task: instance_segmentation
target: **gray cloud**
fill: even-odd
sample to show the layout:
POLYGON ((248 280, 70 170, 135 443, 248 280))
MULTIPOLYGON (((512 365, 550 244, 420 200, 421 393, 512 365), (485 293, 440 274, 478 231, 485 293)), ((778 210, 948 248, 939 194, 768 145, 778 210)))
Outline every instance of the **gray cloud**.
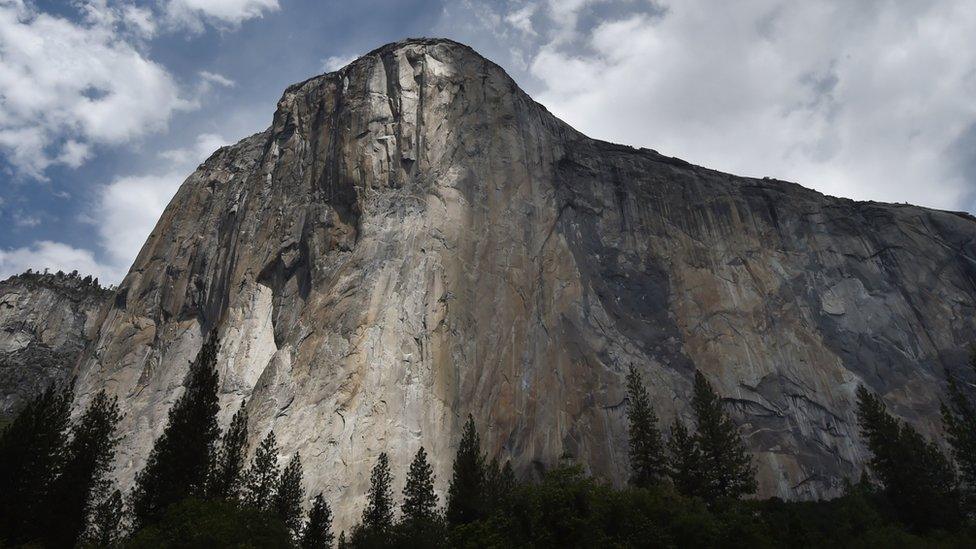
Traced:
POLYGON ((656 149, 710 167, 745 175, 772 176, 795 181, 829 194, 854 198, 914 203, 943 208, 972 208, 973 171, 969 129, 975 121, 976 50, 970 46, 976 33, 976 4, 965 0, 951 0, 940 3, 754 0, 733 3, 702 0, 578 0, 566 1, 510 2, 469 12, 470 19, 504 40, 509 51, 492 51, 538 99, 564 120, 593 137, 656 149), (526 32, 526 20, 501 17, 513 13, 530 13, 531 32, 526 32))

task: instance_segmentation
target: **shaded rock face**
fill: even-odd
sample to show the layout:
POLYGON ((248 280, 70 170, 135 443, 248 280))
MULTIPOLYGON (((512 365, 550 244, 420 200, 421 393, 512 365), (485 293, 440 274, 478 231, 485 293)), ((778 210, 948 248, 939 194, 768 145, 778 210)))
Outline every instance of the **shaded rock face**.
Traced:
POLYGON ((66 382, 78 355, 88 342, 89 333, 97 326, 99 310, 112 293, 90 280, 71 275, 30 273, 12 277, 0 282, 0 418, 16 413, 26 400, 42 391, 51 384, 66 382))
POLYGON ((187 179, 151 234, 78 366, 80 405, 99 387, 120 394, 127 410, 118 474, 127 483, 142 464, 181 388, 189 364, 211 328, 223 338, 219 359, 223 424, 247 397, 254 443, 274 428, 285 458, 300 450, 310 493, 322 491, 335 507, 338 527, 348 527, 361 513, 370 470, 381 450, 387 452, 399 483, 420 444, 429 452, 442 495, 465 416, 473 413, 489 455, 511 461, 521 476, 533 476, 569 452, 595 474, 621 484, 628 477, 624 373, 631 363, 643 372, 662 422, 688 418, 692 375, 698 366, 726 398, 758 465, 761 495, 799 498, 836 495, 844 477, 858 474, 867 455, 857 435, 852 396, 859 383, 881 393, 895 412, 932 434, 938 429, 937 406, 944 368, 960 368, 973 330, 976 222, 962 214, 830 198, 787 182, 733 177, 660 155, 588 139, 526 96, 500 68, 458 43, 435 40, 413 40, 382 47, 338 71, 287 88, 268 130, 218 151, 187 179))

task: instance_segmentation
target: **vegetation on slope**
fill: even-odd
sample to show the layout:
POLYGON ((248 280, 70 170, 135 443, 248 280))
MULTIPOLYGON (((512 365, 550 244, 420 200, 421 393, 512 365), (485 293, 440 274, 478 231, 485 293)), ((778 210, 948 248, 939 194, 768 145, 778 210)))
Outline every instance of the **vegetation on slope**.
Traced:
POLYGON ((377 458, 361 522, 348 532, 333 533, 331 508, 321 493, 307 499, 300 456, 293 454, 282 471, 274 432, 268 433, 247 463, 248 416, 243 403, 222 437, 216 425, 218 341, 211 336, 192 364, 183 396, 172 407, 167 424, 128 497, 112 487, 108 475, 118 439, 116 427, 121 418, 117 401, 100 392, 77 419, 70 420, 71 387, 51 388, 31 401, 0 433, 0 546, 91 547, 333 547, 453 547, 966 547, 976 545, 976 406, 958 381, 950 377, 942 413, 950 453, 889 414, 881 398, 862 387, 857 392, 859 426, 872 455, 868 470, 836 500, 811 502, 741 499, 756 492, 755 469, 736 429, 706 377, 695 372, 692 424, 676 422, 664 436, 639 372, 633 367, 627 375, 631 485, 620 489, 591 477, 569 455, 535 482, 518 482, 509 463, 501 464, 482 453, 477 427, 470 415, 465 424, 443 506, 434 490, 434 476, 424 447, 417 450, 398 498, 385 452, 377 458))

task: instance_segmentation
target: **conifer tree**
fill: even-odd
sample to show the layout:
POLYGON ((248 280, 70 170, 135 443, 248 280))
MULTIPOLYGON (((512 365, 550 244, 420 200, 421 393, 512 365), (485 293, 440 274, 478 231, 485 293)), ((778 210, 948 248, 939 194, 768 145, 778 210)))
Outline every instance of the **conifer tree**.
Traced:
POLYGON ((244 482, 242 498, 245 505, 261 511, 270 511, 277 491, 279 479, 278 450, 275 433, 271 430, 262 441, 256 451, 250 466, 244 477, 244 482))
MULTIPOLYGON (((309 511, 308 516, 300 541, 300 547, 303 549, 314 549, 331 548, 333 540, 333 535, 331 527, 332 517, 331 510, 320 492, 313 500, 312 505, 309 511)), ((340 545, 344 543, 344 537, 341 537, 340 545)))
POLYGON ((348 545, 346 540, 345 533, 346 532, 342 531, 338 539, 337 545, 337 549, 348 549, 348 545))
POLYGON ((510 461, 506 461, 504 466, 502 467, 501 474, 497 483, 497 487, 495 491, 498 499, 503 500, 510 499, 516 487, 517 481, 510 461))
POLYGON ((627 387, 629 403, 627 412, 629 423, 629 454, 632 474, 631 482, 634 486, 647 488, 658 483, 666 476, 666 458, 661 434, 657 425, 658 419, 651 403, 641 375, 632 364, 627 377, 627 387))
POLYGON ((504 513, 507 509, 516 484, 514 472, 508 460, 503 467, 499 468, 497 459, 493 458, 486 469, 484 494, 485 506, 485 515, 491 515, 497 513, 504 513))
POLYGON ((671 435, 668 442, 669 456, 669 463, 668 474, 673 484, 679 493, 691 497, 705 497, 704 475, 701 468, 702 460, 701 453, 695 439, 680 420, 676 420, 671 428, 671 435))
MULTIPOLYGON (((955 376, 947 373, 947 402, 942 403, 941 412, 947 441, 950 446, 952 456, 958 466, 967 505, 970 508, 976 506, 976 406, 964 392, 955 376)), ((976 371, 976 352, 969 363, 976 371)))
POLYGON ((211 497, 232 500, 238 499, 240 494, 242 477, 246 458, 248 427, 248 416, 246 408, 246 400, 244 400, 233 417, 231 423, 223 437, 217 455, 214 467, 209 476, 208 492, 211 497))
POLYGON ((723 410, 721 400, 701 372, 696 370, 692 405, 696 415, 697 432, 695 437, 700 453, 706 501, 713 502, 723 498, 736 498, 756 492, 755 469, 740 437, 737 427, 723 410))
POLYGON ((88 517, 91 513, 93 505, 107 497, 110 483, 105 477, 110 470, 119 438, 116 433, 117 426, 122 417, 116 397, 109 398, 105 391, 99 391, 71 430, 71 437, 66 450, 64 464, 52 488, 45 515, 48 524, 43 535, 50 547, 73 547, 85 531, 88 517))
POLYGON ((420 447, 410 465, 403 491, 402 520, 408 529, 421 530, 430 526, 436 518, 437 497, 433 489, 434 476, 424 448, 420 447))
POLYGON ((484 494, 485 472, 484 457, 481 453, 480 446, 480 440, 474 423, 473 416, 469 415, 463 431, 456 457, 453 466, 453 473, 447 496, 447 506, 446 517, 449 524, 454 525, 460 525, 472 522, 481 518, 484 506, 484 494))
POLYGON ((303 485, 303 470, 300 457, 297 452, 285 468, 281 476, 274 498, 273 506, 276 515, 296 538, 300 532, 302 524, 302 502, 305 495, 303 485))
POLYGON ((169 411, 166 427, 151 451, 143 470, 137 474, 131 498, 136 528, 149 522, 168 506, 189 496, 205 496, 207 476, 212 466, 219 429, 217 424, 218 402, 218 376, 215 365, 220 343, 212 332, 190 366, 185 390, 169 411))
POLYGON ((117 489, 95 505, 84 539, 86 545, 103 548, 111 547, 115 545, 121 540, 123 529, 124 510, 123 505, 123 499, 121 491, 117 489))
POLYGON ((891 416, 881 398, 861 386, 857 392, 857 412, 859 425, 872 456, 869 464, 872 472, 882 485, 885 498, 903 522, 919 532, 939 528, 952 528, 961 521, 956 475, 951 463, 934 443, 928 442, 911 426, 891 416))
POLYGON ((364 511, 362 519, 362 524, 365 530, 372 534, 387 532, 393 524, 394 507, 392 493, 392 476, 389 468, 388 457, 384 451, 379 457, 372 471, 368 496, 367 506, 364 511))
POLYGON ((42 506, 50 500, 50 491, 64 460, 68 426, 73 393, 69 384, 59 389, 52 385, 34 399, 30 400, 13 420, 0 434, 0 519, 0 538, 12 545, 40 538, 45 522, 37 519, 42 515, 42 506))

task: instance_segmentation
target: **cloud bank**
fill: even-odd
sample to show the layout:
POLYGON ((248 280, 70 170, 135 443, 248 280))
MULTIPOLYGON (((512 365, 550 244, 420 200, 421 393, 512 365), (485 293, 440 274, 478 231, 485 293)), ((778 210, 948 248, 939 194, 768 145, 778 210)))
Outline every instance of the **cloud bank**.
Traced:
POLYGON ((526 63, 527 88, 556 115, 592 137, 655 149, 701 165, 743 175, 771 176, 794 181, 829 194, 853 198, 912 203, 947 209, 973 209, 976 184, 976 47, 976 3, 966 0, 935 2, 851 2, 840 0, 718 2, 707 0, 642 1, 636 0, 556 0, 509 3, 490 9, 470 3, 470 16, 481 21, 479 33, 490 32, 509 47, 510 67, 526 63))
POLYGON ((0 148, 10 163, 24 175, 42 180, 48 166, 56 163, 77 167, 90 157, 93 145, 126 143, 147 133, 162 130, 174 112, 192 107, 191 102, 182 97, 178 85, 166 69, 141 52, 137 40, 152 32, 153 26, 138 8, 121 9, 107 7, 103 1, 83 4, 83 21, 77 22, 37 11, 21 0, 0 0, 0 94, 0 148))

